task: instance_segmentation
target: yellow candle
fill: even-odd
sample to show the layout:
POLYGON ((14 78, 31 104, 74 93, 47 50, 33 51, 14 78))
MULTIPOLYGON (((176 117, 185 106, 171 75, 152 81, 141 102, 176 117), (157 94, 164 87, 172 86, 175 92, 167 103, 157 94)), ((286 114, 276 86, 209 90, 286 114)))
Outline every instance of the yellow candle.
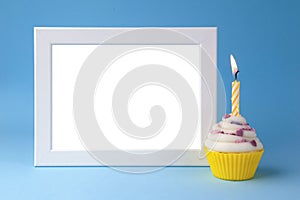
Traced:
POLYGON ((234 74, 235 79, 232 83, 232 94, 231 98, 232 108, 232 115, 235 116, 239 116, 240 111, 239 107, 240 99, 240 83, 237 79, 237 75, 239 72, 236 62, 233 56, 234 55, 230 55, 230 59, 232 71, 233 76, 234 74))
POLYGON ((240 82, 236 80, 232 82, 232 96, 231 100, 232 106, 232 115, 235 116, 239 116, 239 109, 240 93, 240 82))

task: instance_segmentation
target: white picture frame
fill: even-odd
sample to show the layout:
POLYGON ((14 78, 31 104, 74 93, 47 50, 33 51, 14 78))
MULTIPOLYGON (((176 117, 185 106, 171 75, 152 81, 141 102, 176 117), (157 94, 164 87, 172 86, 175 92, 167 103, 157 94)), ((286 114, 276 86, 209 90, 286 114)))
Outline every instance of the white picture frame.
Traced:
MULTIPOLYGON (((201 56, 200 70, 202 75, 205 79, 208 89, 212 95, 208 101, 201 95, 201 108, 200 113, 205 115, 201 117, 201 123, 208 123, 205 121, 210 120, 210 124, 216 123, 217 109, 216 101, 217 91, 217 69, 213 67, 204 67, 202 63, 209 63, 215 66, 217 59, 217 27, 167 27, 153 28, 155 27, 143 28, 129 27, 123 28, 63 28, 51 27, 35 27, 34 30, 34 96, 34 115, 34 166, 107 166, 96 159, 87 151, 83 150, 66 150, 60 151, 52 148, 52 110, 52 49, 53 45, 96 45, 117 35, 126 32, 136 30, 144 30, 146 35, 148 30, 162 30, 173 31, 183 35, 194 42, 182 41, 178 41, 171 38, 160 36, 152 45, 197 45, 205 50, 205 57, 201 56), (213 105, 208 112, 205 104, 209 101, 213 105), (211 113, 207 117, 206 113, 211 113)), ((180 157, 169 166, 208 166, 206 158, 199 156, 201 149, 187 149, 180 157)), ((137 160, 123 160, 118 153, 113 150, 107 149, 102 153, 109 154, 114 162, 108 166, 163 166, 164 162, 160 162, 160 158, 150 163, 140 162, 137 160)), ((132 41, 127 42, 124 38, 121 42, 117 40, 107 45, 117 45, 132 44, 132 41)), ((202 143, 210 127, 201 127, 201 137, 202 143)), ((144 45, 143 39, 136 39, 133 45, 144 45)))

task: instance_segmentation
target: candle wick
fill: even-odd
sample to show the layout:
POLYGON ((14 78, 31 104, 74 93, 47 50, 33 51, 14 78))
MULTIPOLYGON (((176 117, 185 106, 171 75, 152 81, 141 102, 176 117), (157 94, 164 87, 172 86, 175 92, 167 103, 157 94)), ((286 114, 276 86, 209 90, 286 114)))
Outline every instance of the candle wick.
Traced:
POLYGON ((237 80, 237 76, 239 72, 239 69, 235 74, 235 80, 237 80))

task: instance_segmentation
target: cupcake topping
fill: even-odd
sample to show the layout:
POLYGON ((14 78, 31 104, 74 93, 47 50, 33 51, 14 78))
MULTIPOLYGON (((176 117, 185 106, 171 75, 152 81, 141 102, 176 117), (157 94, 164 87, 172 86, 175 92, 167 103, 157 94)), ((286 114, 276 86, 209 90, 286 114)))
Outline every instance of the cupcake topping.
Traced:
POLYGON ((256 132, 254 128, 250 127, 250 126, 242 116, 233 116, 229 114, 223 115, 222 121, 216 124, 208 135, 208 137, 205 143, 206 147, 210 149, 215 151, 226 152, 245 152, 250 151, 259 150, 263 148, 262 144, 256 136, 256 132))
POLYGON ((236 135, 239 136, 243 136, 243 129, 239 129, 236 131, 236 135))

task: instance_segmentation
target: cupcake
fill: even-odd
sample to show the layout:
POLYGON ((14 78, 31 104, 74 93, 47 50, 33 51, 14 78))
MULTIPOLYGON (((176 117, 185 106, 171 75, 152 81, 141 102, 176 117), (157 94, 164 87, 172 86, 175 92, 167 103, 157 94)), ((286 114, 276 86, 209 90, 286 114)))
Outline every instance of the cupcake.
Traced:
POLYGON ((216 124, 208 135, 206 140, 204 149, 211 169, 214 176, 221 179, 230 180, 244 180, 251 179, 255 173, 261 158, 264 151, 263 145, 257 137, 255 129, 251 127, 241 115, 237 116, 233 116, 227 113, 222 119, 222 121, 216 124))

